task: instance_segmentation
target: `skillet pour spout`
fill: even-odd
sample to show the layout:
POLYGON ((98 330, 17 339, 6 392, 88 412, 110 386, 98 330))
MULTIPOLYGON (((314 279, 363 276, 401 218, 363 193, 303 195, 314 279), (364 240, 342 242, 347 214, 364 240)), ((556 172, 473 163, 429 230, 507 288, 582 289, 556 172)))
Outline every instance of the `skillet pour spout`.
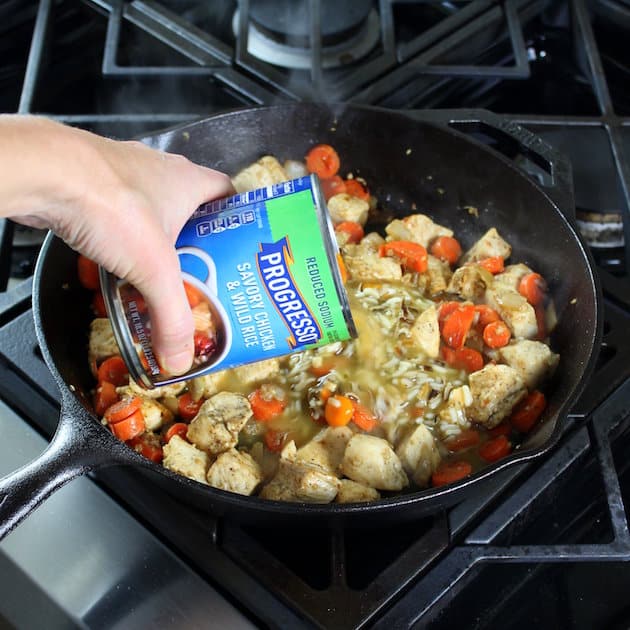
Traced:
POLYGON ((89 297, 78 284, 75 253, 56 237, 49 235, 40 254, 34 280, 34 314, 36 331, 43 355, 61 390, 62 412, 58 432, 42 458, 0 482, 2 536, 56 489, 75 476, 108 464, 127 464, 171 494, 213 514, 259 524, 286 523, 287 519, 308 518, 310 524, 368 526, 414 519, 456 503, 471 492, 484 492, 484 481, 502 468, 543 455, 560 439, 571 406, 581 392, 595 362, 602 332, 601 293, 590 255, 575 226, 569 163, 541 140, 520 127, 485 112, 456 111, 400 113, 380 108, 299 103, 233 111, 142 138, 149 146, 185 155, 191 160, 232 174, 268 153, 282 159, 302 159, 313 144, 326 143, 335 147, 343 165, 367 180, 380 205, 368 228, 378 229, 392 219, 417 210, 454 229, 465 249, 492 226, 513 246, 513 259, 531 265, 547 279, 560 318, 551 345, 562 357, 551 387, 542 424, 526 438, 519 451, 455 484, 387 498, 364 504, 304 504, 283 503, 228 493, 178 475, 147 460, 117 441, 90 410, 92 379, 86 360, 87 331, 91 317, 89 297), (499 139, 509 154, 526 155, 547 170, 550 182, 543 188, 501 154, 474 139, 478 131, 499 139))

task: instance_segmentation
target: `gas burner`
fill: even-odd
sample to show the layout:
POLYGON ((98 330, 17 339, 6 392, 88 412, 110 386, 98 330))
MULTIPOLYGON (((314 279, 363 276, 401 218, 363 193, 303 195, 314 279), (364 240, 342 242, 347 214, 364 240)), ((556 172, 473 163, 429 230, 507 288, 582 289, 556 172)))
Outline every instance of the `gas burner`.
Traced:
MULTIPOLYGON (((312 19, 306 2, 260 0, 252 4, 249 10, 247 46, 248 53, 262 61, 289 69, 307 69, 311 67, 312 53, 310 38, 312 19)), ((364 57, 372 51, 380 40, 380 22, 378 14, 369 0, 349 3, 342 12, 333 0, 321 0, 321 21, 322 67, 327 69, 341 67, 364 57)), ((240 12, 237 8, 233 17, 232 25, 235 36, 239 29, 240 12)))

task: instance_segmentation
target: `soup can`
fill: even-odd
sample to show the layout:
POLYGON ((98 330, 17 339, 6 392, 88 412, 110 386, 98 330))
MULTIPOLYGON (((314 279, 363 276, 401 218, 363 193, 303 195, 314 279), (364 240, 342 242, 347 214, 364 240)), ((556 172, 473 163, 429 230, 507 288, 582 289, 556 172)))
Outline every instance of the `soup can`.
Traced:
POLYGON ((327 207, 315 174, 203 204, 195 211, 178 236, 176 243, 183 281, 195 321, 195 356, 192 368, 184 375, 172 376, 161 369, 151 345, 151 321, 142 296, 133 286, 100 268, 103 296, 114 334, 131 376, 145 388, 166 385, 221 370, 349 339, 357 335, 342 278, 341 259, 327 207))

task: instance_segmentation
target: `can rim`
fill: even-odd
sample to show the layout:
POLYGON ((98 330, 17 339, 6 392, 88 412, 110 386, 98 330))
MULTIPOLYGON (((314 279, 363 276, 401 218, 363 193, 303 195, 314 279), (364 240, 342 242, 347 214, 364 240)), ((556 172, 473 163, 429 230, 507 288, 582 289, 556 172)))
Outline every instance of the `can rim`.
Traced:
POLYGON ((147 389, 153 389, 154 385, 141 362, 138 354, 135 350, 135 344, 128 325, 120 294, 120 281, 117 277, 100 266, 99 271, 100 283, 106 309, 118 347, 134 381, 147 389))

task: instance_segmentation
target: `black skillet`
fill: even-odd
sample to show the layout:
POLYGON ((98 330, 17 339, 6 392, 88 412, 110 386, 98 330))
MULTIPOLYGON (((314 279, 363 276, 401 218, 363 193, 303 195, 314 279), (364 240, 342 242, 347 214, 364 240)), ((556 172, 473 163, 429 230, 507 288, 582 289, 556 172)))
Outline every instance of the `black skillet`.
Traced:
POLYGON ((231 112, 142 139, 151 146, 189 156, 190 160, 232 173, 266 153, 300 160, 314 143, 332 143, 340 154, 343 174, 351 170, 366 179, 383 209, 371 221, 377 228, 393 217, 415 212, 427 212, 438 222, 451 227, 465 248, 492 225, 513 245, 513 261, 523 261, 548 279, 560 319, 552 345, 562 358, 549 394, 544 423, 512 455, 456 484, 388 498, 369 504, 339 505, 311 505, 273 502, 224 492, 181 477, 145 459, 114 438, 92 413, 89 392, 93 385, 87 363, 86 333, 91 315, 88 295, 79 286, 76 275, 76 254, 50 234, 41 251, 34 279, 33 306, 36 330, 43 355, 61 391, 61 414, 58 429, 48 449, 35 461, 0 481, 0 536, 5 534, 51 493, 76 476, 110 464, 130 465, 175 496, 213 513, 261 524, 301 517, 325 523, 365 525, 411 519, 455 503, 471 491, 482 489, 481 481, 512 464, 540 456, 558 441, 569 412, 594 364, 601 335, 600 293, 590 257, 574 227, 570 170, 565 160, 539 139, 519 127, 482 112, 419 112, 413 116, 374 108, 295 104, 231 112), (511 151, 543 167, 545 190, 503 156, 471 138, 470 132, 504 140, 511 151), (465 136, 451 127, 466 130, 465 136))

